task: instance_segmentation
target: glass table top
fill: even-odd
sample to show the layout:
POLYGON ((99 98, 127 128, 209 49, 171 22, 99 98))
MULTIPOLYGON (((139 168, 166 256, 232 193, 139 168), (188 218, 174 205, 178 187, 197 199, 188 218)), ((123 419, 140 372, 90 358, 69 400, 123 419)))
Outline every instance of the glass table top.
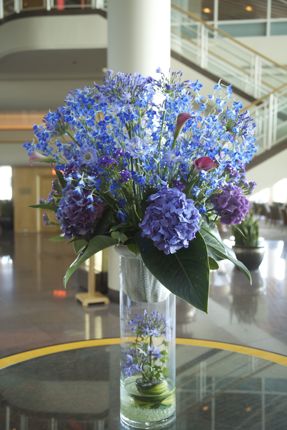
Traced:
MULTIPOLYGON (((0 430, 87 430, 122 429, 119 419, 119 372, 120 348, 117 339, 112 340, 79 342, 27 352, 0 360, 0 430)), ((177 339, 177 420, 169 429, 194 430, 285 430, 287 419, 287 358, 242 347, 214 342, 177 339)))

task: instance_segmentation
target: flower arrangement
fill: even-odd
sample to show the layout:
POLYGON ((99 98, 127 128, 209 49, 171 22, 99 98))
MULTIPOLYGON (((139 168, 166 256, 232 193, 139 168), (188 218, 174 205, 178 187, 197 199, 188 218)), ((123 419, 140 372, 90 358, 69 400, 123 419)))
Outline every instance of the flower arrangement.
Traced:
POLYGON ((159 312, 155 311, 149 312, 145 309, 142 314, 134 316, 129 322, 130 329, 135 338, 134 341, 129 344, 128 349, 124 352, 123 363, 123 372, 125 377, 129 379, 127 385, 132 388, 133 378, 136 378, 136 389, 131 390, 131 395, 136 406, 150 409, 163 408, 169 408, 172 404, 174 400, 174 390, 171 390, 168 384, 167 379, 169 372, 167 365, 168 361, 168 329, 165 318, 159 312))
POLYGON ((115 73, 108 71, 102 84, 75 90, 67 95, 64 105, 46 115, 42 125, 34 126, 35 140, 24 145, 31 159, 51 163, 56 170, 57 176, 48 199, 35 206, 54 211, 62 232, 62 237, 72 242, 78 255, 65 274, 65 285, 77 268, 94 253, 113 245, 124 244, 135 253, 140 253, 146 266, 158 280, 174 293, 200 309, 207 311, 209 271, 218 268, 217 261, 228 258, 248 275, 248 271, 235 257, 232 251, 225 246, 216 232, 215 223, 218 219, 227 224, 241 223, 250 208, 245 195, 252 191, 253 185, 245 180, 245 167, 255 153, 254 121, 247 112, 243 112, 241 103, 232 99, 232 87, 217 83, 212 94, 205 96, 201 94, 201 84, 197 81, 183 81, 179 72, 174 72, 168 77, 159 72, 155 78, 134 74, 115 73))

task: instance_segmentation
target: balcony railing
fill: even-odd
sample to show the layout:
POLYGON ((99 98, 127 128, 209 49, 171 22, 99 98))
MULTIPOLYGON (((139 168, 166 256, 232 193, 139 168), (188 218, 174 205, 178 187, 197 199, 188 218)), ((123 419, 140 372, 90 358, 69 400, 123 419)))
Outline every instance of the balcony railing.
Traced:
POLYGON ((287 140, 287 82, 285 84, 246 107, 255 119, 256 123, 256 129, 258 150, 258 154, 262 153, 280 143, 287 140))
POLYGON ((221 30, 203 21, 195 15, 177 6, 173 6, 172 13, 171 33, 172 35, 172 48, 182 56, 196 64, 200 67, 207 70, 216 76, 220 77, 234 85, 244 92, 256 98, 262 97, 287 82, 287 69, 269 58, 250 48, 221 30))
POLYGON ((107 0, 0 0, 0 19, 6 18, 9 16, 23 12, 42 10, 50 11, 53 10, 62 11, 68 9, 107 9, 107 0))
MULTIPOLYGON (((222 78, 256 99, 248 108, 256 119, 257 127, 257 138, 259 149, 258 153, 264 152, 287 138, 287 71, 284 67, 245 45, 228 34, 204 21, 197 16, 173 4, 172 10, 171 33, 172 49, 183 57, 200 67, 222 78)), ((67 9, 80 8, 107 9, 107 0, 55 0, 0 0, 0 19, 1 11, 4 18, 22 11, 43 10, 49 11, 54 9, 59 11, 67 9)))

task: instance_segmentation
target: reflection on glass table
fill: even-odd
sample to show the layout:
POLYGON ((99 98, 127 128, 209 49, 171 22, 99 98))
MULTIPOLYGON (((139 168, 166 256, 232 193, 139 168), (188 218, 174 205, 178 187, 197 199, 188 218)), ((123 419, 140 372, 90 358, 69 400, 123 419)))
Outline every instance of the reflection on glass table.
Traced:
MULTIPOLYGON (((5 358, 0 361, 0 430, 85 430, 122 429, 119 419, 119 362, 120 356, 119 339, 104 339, 67 344, 44 348, 5 358)), ((230 430, 285 430, 287 418, 287 357, 236 345, 188 339, 177 339, 177 421, 168 429, 191 430, 230 430)))

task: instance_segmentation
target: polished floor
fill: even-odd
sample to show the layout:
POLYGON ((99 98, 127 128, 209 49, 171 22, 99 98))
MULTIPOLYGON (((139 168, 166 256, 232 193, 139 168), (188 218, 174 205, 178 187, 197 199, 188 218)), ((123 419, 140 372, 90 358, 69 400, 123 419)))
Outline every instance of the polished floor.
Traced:
MULTIPOLYGON (((19 234, 14 237, 4 233, 0 238, 0 355, 3 356, 30 349, 52 344, 92 338, 109 337, 117 337, 119 333, 118 304, 92 306, 85 310, 76 300, 75 295, 84 288, 82 277, 74 276, 68 289, 63 293, 62 278, 66 267, 73 259, 73 252, 68 244, 51 242, 47 235, 19 234)), ((197 311, 179 299, 177 305, 177 336, 215 340, 251 346, 287 355, 287 267, 286 263, 287 251, 287 227, 266 225, 262 225, 262 233, 266 240, 266 250, 264 259, 259 271, 253 272, 253 286, 249 285, 245 278, 227 262, 223 262, 219 271, 212 274, 208 314, 197 311)))

